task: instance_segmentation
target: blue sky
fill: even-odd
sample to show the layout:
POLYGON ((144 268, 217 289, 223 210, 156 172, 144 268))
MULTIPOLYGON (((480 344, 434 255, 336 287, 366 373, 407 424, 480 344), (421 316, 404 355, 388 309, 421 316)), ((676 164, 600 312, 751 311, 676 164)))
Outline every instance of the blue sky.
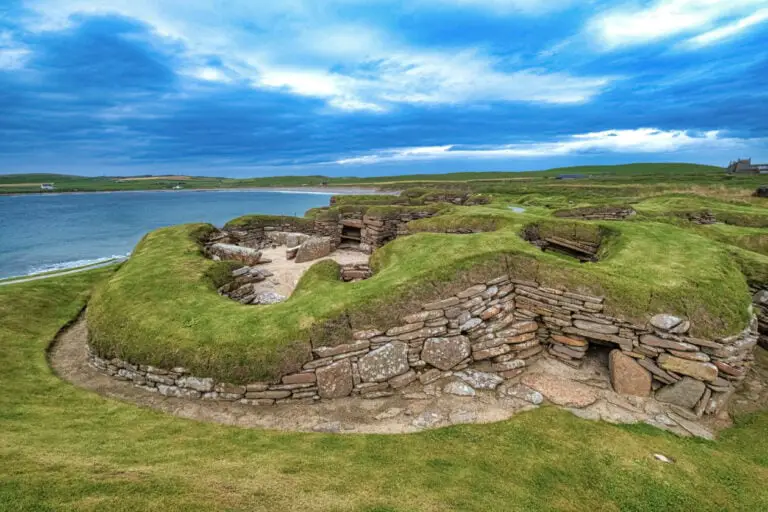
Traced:
POLYGON ((554 166, 649 161, 680 161, 724 165, 740 155, 768 162, 768 0, 654 0, 650 1, 554 0, 229 0, 4 0, 0 6, 0 173, 49 172, 101 175, 180 173, 231 176, 292 174, 375 175, 415 172, 540 169, 554 166))

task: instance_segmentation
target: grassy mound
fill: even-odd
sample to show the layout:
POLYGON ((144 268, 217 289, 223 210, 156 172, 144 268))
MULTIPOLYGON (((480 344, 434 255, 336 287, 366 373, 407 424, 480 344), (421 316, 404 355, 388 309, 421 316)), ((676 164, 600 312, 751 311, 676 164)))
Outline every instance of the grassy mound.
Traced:
MULTIPOLYGON (((185 366, 198 375, 239 383, 272 378, 297 368, 309 357, 310 345, 332 345, 349 341, 352 330, 395 325, 405 313, 417 310, 421 303, 448 295, 479 279, 494 277, 506 272, 518 278, 539 280, 542 284, 607 296, 607 312, 643 323, 651 313, 670 312, 691 318, 696 334, 704 337, 734 333, 746 324, 749 296, 740 258, 734 256, 732 248, 673 225, 644 222, 606 223, 582 222, 514 213, 490 207, 461 207, 437 218, 412 223, 417 226, 448 222, 453 215, 467 222, 495 222, 496 231, 458 236, 432 233, 419 233, 396 240, 375 252, 371 261, 375 277, 355 284, 338 281, 338 268, 332 262, 313 265, 289 300, 276 305, 256 307, 240 305, 214 292, 219 277, 230 270, 226 263, 209 261, 201 255, 197 239, 213 227, 199 224, 164 228, 147 235, 121 270, 94 295, 89 312, 93 346, 104 356, 114 356, 140 363, 164 367, 185 366), (534 222, 548 232, 602 239, 600 263, 584 264, 551 252, 544 253, 521 238, 522 228, 534 222)), ((392 206, 372 206, 378 209, 400 208, 392 206)))

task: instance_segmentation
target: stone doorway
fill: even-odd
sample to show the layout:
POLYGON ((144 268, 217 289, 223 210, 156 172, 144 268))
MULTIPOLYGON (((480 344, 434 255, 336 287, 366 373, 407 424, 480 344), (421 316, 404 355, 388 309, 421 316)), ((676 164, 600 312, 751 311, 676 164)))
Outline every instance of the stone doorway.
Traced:
POLYGON ((341 249, 359 249, 362 239, 362 234, 363 222, 359 219, 346 219, 341 222, 342 225, 341 240, 339 247, 341 249))

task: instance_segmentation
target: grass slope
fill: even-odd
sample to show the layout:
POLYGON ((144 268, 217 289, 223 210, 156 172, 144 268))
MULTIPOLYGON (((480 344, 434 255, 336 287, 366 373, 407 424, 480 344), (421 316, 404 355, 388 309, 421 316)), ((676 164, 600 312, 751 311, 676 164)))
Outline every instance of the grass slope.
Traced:
MULTIPOLYGON (((741 265, 749 259, 734 257, 731 248, 673 225, 653 222, 583 223, 530 214, 518 214, 492 206, 454 208, 444 215, 412 223, 414 231, 425 231, 396 240, 376 252, 371 260, 377 275, 359 283, 342 283, 338 278, 338 268, 333 262, 312 266, 288 301, 266 307, 243 306, 214 292, 219 276, 229 271, 229 266, 202 258, 196 237, 212 227, 204 225, 175 226, 150 233, 137 247, 128 263, 96 293, 89 310, 93 346, 103 355, 161 367, 184 366, 198 375, 239 383, 269 379, 298 368, 309 358, 309 339, 316 346, 348 342, 352 330, 396 325, 402 315, 419 309, 421 303, 446 296, 474 282, 508 272, 518 278, 535 279, 544 284, 606 296, 607 312, 644 324, 650 314, 667 311, 691 318, 696 336, 708 337, 735 333, 746 325, 749 293, 741 265), (608 235, 598 264, 586 264, 552 253, 543 253, 518 236, 523 227, 534 222, 546 231, 579 231, 593 237, 599 230, 608 235), (496 230, 472 235, 447 235, 439 232, 461 224, 496 230)), ((245 217, 240 222, 255 222, 256 217, 245 217)), ((402 207, 372 206, 379 209, 402 207)))
POLYGON ((317 510, 381 512, 463 510, 494 511, 551 511, 764 510, 768 508, 768 446, 764 435, 768 428, 768 413, 745 416, 716 443, 677 438, 646 426, 620 427, 585 421, 553 408, 540 409, 497 424, 454 427, 404 436, 301 434, 248 430, 198 423, 123 404, 75 388, 53 376, 45 361, 45 348, 58 329, 72 319, 86 302, 91 287, 111 274, 109 269, 0 289, 0 499, 0 509, 10 512, 38 510, 181 511, 238 510, 248 511, 317 510), (654 461, 652 453, 662 453, 677 460, 673 466, 654 461))

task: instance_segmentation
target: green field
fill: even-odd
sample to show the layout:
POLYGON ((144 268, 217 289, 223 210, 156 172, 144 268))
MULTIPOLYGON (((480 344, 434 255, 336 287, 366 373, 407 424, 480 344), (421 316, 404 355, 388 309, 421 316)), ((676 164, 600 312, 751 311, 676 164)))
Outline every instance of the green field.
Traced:
POLYGON ((660 510, 751 511, 768 509, 768 441, 768 413, 744 416, 716 442, 678 438, 646 426, 620 427, 582 420, 554 408, 543 408, 497 424, 453 427, 401 436, 300 434, 241 429, 194 422, 123 404, 73 387, 51 374, 44 352, 59 328, 74 318, 85 303, 92 287, 112 275, 113 269, 101 269, 75 275, 0 288, 0 494, 0 510, 10 511, 260 510, 397 511, 427 510, 530 511, 656 511, 660 510), (675 464, 664 464, 652 458, 655 452, 675 459, 675 464))
POLYGON ((302 176, 285 176, 241 179, 191 176, 182 179, 174 177, 148 176, 141 180, 124 180, 132 177, 90 177, 56 174, 16 174, 0 175, 0 194, 40 192, 40 183, 54 183, 57 192, 74 192, 136 190, 168 190, 179 184, 186 189, 212 189, 268 187, 369 186, 373 187, 388 186, 393 184, 397 187, 440 184, 447 185, 464 184, 489 190, 495 186, 504 188, 527 184, 557 184, 556 176, 560 174, 583 174, 586 179, 573 181, 579 184, 594 182, 613 187, 626 183, 662 186, 666 183, 691 185, 697 183, 727 187, 750 186, 761 181, 761 177, 726 177, 723 168, 703 165, 670 163, 664 164, 649 163, 608 166, 589 166, 558 168, 541 171, 509 172, 465 172, 441 174, 418 174, 401 176, 357 177, 330 177, 318 175, 302 176))

